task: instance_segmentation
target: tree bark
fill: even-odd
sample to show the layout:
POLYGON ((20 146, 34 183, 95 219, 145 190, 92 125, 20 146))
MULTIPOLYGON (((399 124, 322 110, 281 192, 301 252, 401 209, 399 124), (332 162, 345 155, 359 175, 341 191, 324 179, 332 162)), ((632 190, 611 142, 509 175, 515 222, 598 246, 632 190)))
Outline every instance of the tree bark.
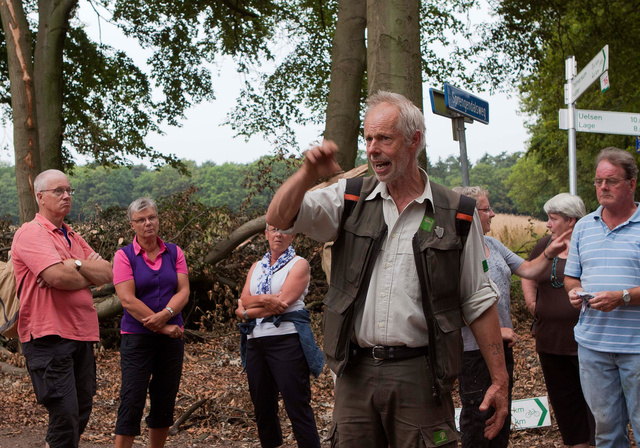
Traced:
MULTIPOLYGON (((367 0, 367 69, 369 94, 382 90, 402 94, 414 103, 418 108, 423 109, 422 80, 420 41, 420 0, 367 0)), ((426 167, 426 152, 419 155, 419 165, 426 167)))
POLYGON ((338 19, 332 47, 331 78, 326 115, 326 121, 324 137, 334 141, 340 150, 336 155, 337 163, 346 171, 354 167, 358 146, 358 138, 360 127, 360 102, 366 65, 366 47, 365 40, 366 18, 366 0, 338 0, 338 19))
POLYGON ((38 32, 34 58, 34 73, 36 97, 36 104, 39 118, 38 129, 42 170, 53 169, 63 170, 62 145, 64 131, 63 108, 63 92, 64 88, 63 71, 63 52, 64 44, 69 25, 69 18, 72 10, 77 5, 77 0, 38 0, 39 17, 38 32))
POLYGON ((33 60, 31 48, 31 35, 21 0, 0 0, 0 13, 6 41, 11 95, 11 102, 13 113, 13 131, 15 158, 16 179, 19 207, 19 218, 21 223, 32 219, 37 211, 33 186, 33 181, 40 171, 40 156, 37 131, 38 125, 37 111, 35 102, 34 73, 33 60))

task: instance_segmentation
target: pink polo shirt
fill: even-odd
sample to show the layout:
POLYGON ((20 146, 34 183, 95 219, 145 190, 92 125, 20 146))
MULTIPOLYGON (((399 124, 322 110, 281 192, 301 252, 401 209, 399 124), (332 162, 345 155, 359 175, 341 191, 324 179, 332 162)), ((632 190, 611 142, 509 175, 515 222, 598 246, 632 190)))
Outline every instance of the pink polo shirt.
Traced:
POLYGON ((93 305, 92 293, 88 287, 72 291, 49 288, 40 288, 37 284, 37 279, 46 268, 70 258, 85 260, 93 251, 83 238, 63 223, 71 242, 70 246, 62 231, 40 214, 36 214, 34 221, 23 224, 14 237, 11 251, 18 288, 23 277, 24 279, 20 295, 20 311, 18 323, 19 340, 23 342, 49 335, 55 335, 68 339, 83 341, 99 341, 99 330, 97 313, 93 305))

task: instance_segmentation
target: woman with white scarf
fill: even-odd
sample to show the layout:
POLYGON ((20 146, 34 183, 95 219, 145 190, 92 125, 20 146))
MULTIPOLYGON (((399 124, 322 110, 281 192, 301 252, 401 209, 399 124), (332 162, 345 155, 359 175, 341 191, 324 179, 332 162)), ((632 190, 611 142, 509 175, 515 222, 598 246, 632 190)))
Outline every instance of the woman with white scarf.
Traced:
POLYGON ((240 327, 242 337, 241 348, 243 364, 246 370, 258 428, 258 435, 263 448, 277 447, 283 444, 281 428, 278 416, 278 393, 281 394, 299 447, 321 447, 314 416, 310 403, 311 395, 309 374, 313 373, 317 377, 322 369, 323 357, 313 338, 308 311, 304 307, 304 298, 308 291, 309 275, 309 264, 304 258, 297 256, 291 243, 296 234, 284 234, 272 226, 267 226, 265 233, 270 249, 261 260, 253 264, 248 274, 236 312, 237 316, 246 320, 240 327))

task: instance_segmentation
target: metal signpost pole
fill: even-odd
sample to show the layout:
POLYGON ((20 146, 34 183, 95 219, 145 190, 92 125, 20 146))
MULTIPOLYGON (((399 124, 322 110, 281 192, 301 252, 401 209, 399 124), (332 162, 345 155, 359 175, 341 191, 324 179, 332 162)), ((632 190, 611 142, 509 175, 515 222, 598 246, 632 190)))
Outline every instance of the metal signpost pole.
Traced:
POLYGON ((465 128, 464 121, 464 117, 460 117, 452 118, 454 122, 457 135, 457 139, 459 143, 460 155, 460 159, 462 175, 462 186, 467 188, 470 184, 469 175, 469 169, 467 153, 466 140, 465 128))
POLYGON ((565 102, 568 106, 568 151, 569 173, 569 186, 570 194, 577 195, 577 170, 575 116, 575 101, 573 97, 573 93, 572 80, 577 72, 576 58, 572 55, 567 58, 565 62, 566 83, 565 88, 565 102))

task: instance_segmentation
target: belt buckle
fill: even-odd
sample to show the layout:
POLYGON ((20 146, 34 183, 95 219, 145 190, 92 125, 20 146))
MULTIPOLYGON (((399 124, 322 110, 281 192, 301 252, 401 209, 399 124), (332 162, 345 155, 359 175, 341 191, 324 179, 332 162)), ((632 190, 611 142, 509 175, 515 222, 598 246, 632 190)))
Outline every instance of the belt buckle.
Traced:
POLYGON ((375 345, 377 346, 372 347, 372 351, 371 351, 373 359, 376 360, 384 360, 387 358, 380 358, 376 356, 375 351, 377 349, 384 349, 384 346, 379 345, 375 345))

